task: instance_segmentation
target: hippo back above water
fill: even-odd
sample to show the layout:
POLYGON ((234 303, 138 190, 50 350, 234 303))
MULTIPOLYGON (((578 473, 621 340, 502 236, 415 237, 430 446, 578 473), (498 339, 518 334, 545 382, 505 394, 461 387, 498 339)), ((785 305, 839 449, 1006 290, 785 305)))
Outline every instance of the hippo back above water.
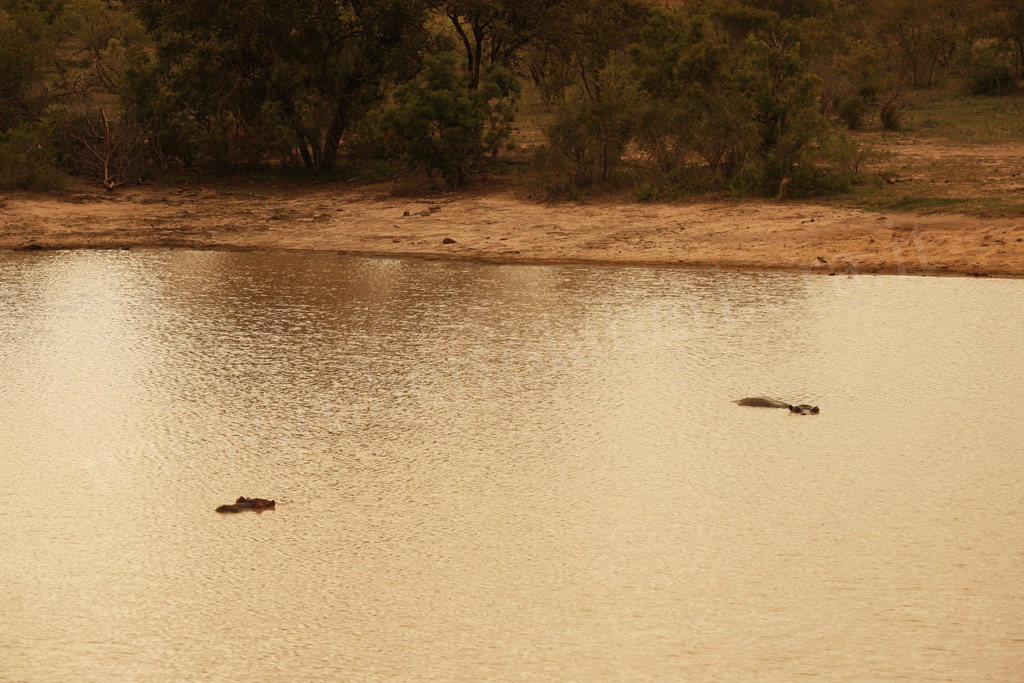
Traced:
POLYGON ((247 498, 243 496, 238 498, 234 504, 222 505, 216 508, 216 512, 223 513, 235 513, 244 510, 248 510, 261 511, 267 509, 274 509, 276 505, 276 501, 259 498, 247 498))
POLYGON ((804 415, 815 414, 819 414, 819 408, 816 406, 811 406, 807 404, 794 405, 774 399, 766 397, 751 397, 732 401, 740 406, 757 407, 782 408, 787 409, 792 413, 804 415))

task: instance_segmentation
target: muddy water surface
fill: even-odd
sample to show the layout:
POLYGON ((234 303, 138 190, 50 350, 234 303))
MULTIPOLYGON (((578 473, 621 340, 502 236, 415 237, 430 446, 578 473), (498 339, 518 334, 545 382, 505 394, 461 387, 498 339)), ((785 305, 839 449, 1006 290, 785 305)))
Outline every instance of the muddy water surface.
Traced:
POLYGON ((1024 405, 1024 282, 452 264, 306 255, 136 251, 0 254, 0 681, 356 681, 774 681, 811 680, 1016 681, 1024 668, 1024 405), (818 417, 734 405, 731 399, 760 394, 822 406, 818 417), (275 511, 218 516, 213 508, 240 495, 276 498, 275 511))

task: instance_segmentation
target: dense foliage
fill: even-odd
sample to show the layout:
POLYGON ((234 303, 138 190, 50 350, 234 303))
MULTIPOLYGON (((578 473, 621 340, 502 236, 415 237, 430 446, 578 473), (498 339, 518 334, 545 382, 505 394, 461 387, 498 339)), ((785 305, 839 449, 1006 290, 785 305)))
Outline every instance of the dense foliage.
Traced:
POLYGON ((423 169, 432 177, 439 174, 447 188, 454 188, 462 184, 473 169, 479 167, 487 158, 496 156, 504 143, 508 143, 519 84, 512 74, 497 64, 490 64, 477 75, 457 69, 455 55, 443 54, 438 57, 427 59, 421 74, 395 90, 391 103, 370 118, 371 134, 386 151, 398 156, 406 166, 423 169))
POLYGON ((113 187, 162 170, 301 169, 314 175, 366 163, 421 169, 449 188, 459 185, 510 146, 516 105, 528 91, 546 136, 530 167, 548 192, 576 197, 594 186, 633 186, 642 199, 708 191, 789 196, 838 191, 856 177, 857 148, 842 131, 874 124, 898 129, 907 93, 955 76, 974 94, 1000 96, 1016 92, 1024 75, 1024 3, 1015 0, 531 0, 225 0, 0 0, 0 187, 58 188, 68 173, 113 187))
POLYGON ((353 123, 381 98, 386 83, 409 75, 426 43, 425 4, 414 0, 339 1, 307 0, 228 0, 212 3, 201 0, 137 0, 136 5, 156 39, 158 58, 131 71, 126 99, 137 119, 150 125, 162 156, 186 163, 225 167, 254 166, 273 160, 289 163, 296 154, 308 171, 321 172, 335 167, 343 137, 353 123))

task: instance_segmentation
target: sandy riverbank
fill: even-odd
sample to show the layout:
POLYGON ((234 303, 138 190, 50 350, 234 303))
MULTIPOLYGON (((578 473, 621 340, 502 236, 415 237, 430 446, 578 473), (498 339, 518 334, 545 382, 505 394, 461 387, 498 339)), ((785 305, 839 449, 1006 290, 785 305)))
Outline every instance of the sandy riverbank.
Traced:
POLYGON ((230 183, 179 187, 155 186, 128 187, 110 194, 90 189, 59 198, 15 194, 0 200, 0 249, 67 248, 176 247, 251 250, 305 250, 514 263, 577 262, 757 270, 974 275, 1024 277, 1024 221, 1013 218, 982 218, 951 215, 876 214, 811 203, 758 201, 637 204, 629 202, 543 203, 519 196, 513 189, 499 188, 442 195, 395 196, 386 184, 357 187, 341 184, 303 186, 230 183))

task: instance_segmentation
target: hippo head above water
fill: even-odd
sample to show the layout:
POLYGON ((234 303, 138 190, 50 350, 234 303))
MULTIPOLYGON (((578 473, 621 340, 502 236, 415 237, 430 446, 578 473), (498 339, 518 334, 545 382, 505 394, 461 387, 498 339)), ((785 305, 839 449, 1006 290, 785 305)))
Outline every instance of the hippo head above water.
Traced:
POLYGON ((805 404, 799 405, 788 405, 790 412, 803 415, 814 414, 818 414, 820 409, 816 406, 812 406, 805 404))

